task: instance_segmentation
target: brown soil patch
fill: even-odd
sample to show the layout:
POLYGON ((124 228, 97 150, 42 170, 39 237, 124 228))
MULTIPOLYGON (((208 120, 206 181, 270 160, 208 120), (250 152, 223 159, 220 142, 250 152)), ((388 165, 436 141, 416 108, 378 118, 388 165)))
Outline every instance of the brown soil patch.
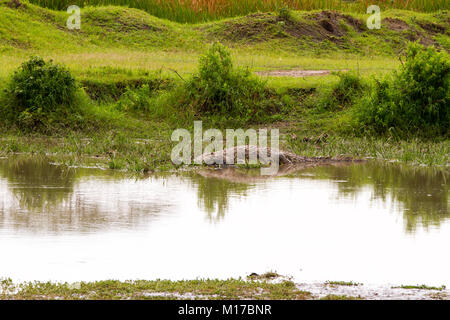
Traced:
POLYGON ((367 29, 365 25, 362 21, 355 18, 349 15, 346 15, 338 12, 332 11, 323 11, 312 16, 315 21, 319 21, 319 24, 329 32, 331 32, 338 36, 341 33, 345 33, 341 25, 341 20, 343 20, 357 31, 359 32, 363 31, 367 29))
POLYGON ((278 23, 280 20, 275 15, 268 13, 254 13, 242 18, 230 22, 226 22, 223 30, 220 30, 219 35, 223 38, 233 41, 247 40, 252 42, 263 41, 269 39, 286 37, 287 35, 283 33, 281 27, 280 29, 278 23))
POLYGON ((421 22, 417 23, 427 32, 422 32, 411 26, 403 20, 395 18, 386 18, 382 20, 382 25, 384 25, 391 30, 398 32, 403 32, 404 38, 409 41, 413 42, 418 41, 425 46, 434 46, 440 48, 440 44, 431 37, 438 32, 445 32, 445 28, 437 24, 426 22, 421 22))
POLYGON ((15 8, 16 9, 20 7, 25 6, 19 1, 21 0, 10 0, 12 1, 8 2, 8 6, 11 8, 15 8))
POLYGON ((316 41, 320 41, 329 40, 335 42, 340 42, 342 37, 347 34, 347 28, 341 23, 344 22, 354 28, 358 32, 365 30, 364 25, 361 21, 347 15, 332 11, 324 11, 313 14, 307 18, 307 22, 300 22, 286 21, 285 31, 292 36, 298 38, 306 36, 311 38, 316 41))
POLYGON ((30 49, 31 47, 30 43, 28 42, 23 41, 18 39, 10 39, 5 41, 6 43, 7 44, 15 48, 20 49, 30 49))
MULTIPOLYGON (((352 31, 359 33, 369 32, 364 21, 339 12, 326 10, 320 12, 306 13, 300 19, 286 18, 270 13, 257 13, 224 22, 209 31, 209 36, 215 39, 219 38, 224 41, 252 43, 284 38, 293 39, 298 39, 301 46, 314 43, 317 45, 327 41, 332 42, 338 46, 347 49, 356 45, 348 39, 348 33, 352 31)), ((440 43, 433 39, 436 34, 448 32, 444 22, 439 24, 422 21, 415 25, 411 25, 399 18, 387 17, 382 20, 382 27, 399 34, 391 38, 376 30, 371 30, 370 33, 386 41, 392 41, 404 47, 408 41, 417 41, 426 46, 434 46, 440 50, 440 43)), ((286 76, 311 76, 300 73, 286 76)), ((445 21, 446 16, 442 16, 439 21, 445 21)), ((273 76, 284 76, 274 72, 273 76)))
POLYGON ((422 21, 418 22, 418 23, 421 28, 430 33, 434 34, 438 33, 443 34, 445 33, 447 29, 445 26, 438 24, 430 22, 422 21))
POLYGON ((386 18, 382 20, 382 25, 386 25, 390 30, 397 31, 401 31, 410 29, 410 26, 404 21, 400 19, 394 18, 386 18))
POLYGON ((298 38, 308 37, 317 42, 327 40, 338 42, 340 37, 344 36, 347 32, 347 28, 342 25, 342 21, 351 26, 358 32, 365 30, 363 22, 350 16, 331 11, 323 11, 319 13, 312 14, 303 21, 295 21, 291 19, 285 19, 270 13, 256 13, 231 21, 225 23, 223 28, 215 32, 213 36, 218 36, 227 40, 236 41, 241 41, 243 40, 251 42, 265 41, 271 39, 291 37, 298 38))

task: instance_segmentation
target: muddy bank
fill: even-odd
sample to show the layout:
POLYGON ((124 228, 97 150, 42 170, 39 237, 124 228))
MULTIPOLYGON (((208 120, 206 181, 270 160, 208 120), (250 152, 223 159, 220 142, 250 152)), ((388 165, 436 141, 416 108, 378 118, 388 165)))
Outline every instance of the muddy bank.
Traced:
POLYGON ((331 43, 339 48, 346 49, 353 47, 360 48, 364 47, 364 42, 351 41, 350 37, 372 37, 378 41, 392 41, 400 49, 410 41, 418 41, 424 45, 442 49, 443 45, 434 36, 448 33, 448 25, 446 25, 446 13, 436 22, 419 19, 418 21, 408 19, 408 17, 387 17, 382 20, 380 30, 369 30, 364 19, 335 11, 326 10, 318 12, 309 12, 291 16, 282 16, 272 13, 255 13, 242 17, 223 22, 217 23, 215 28, 211 28, 207 33, 209 38, 232 43, 240 42, 251 44, 266 42, 272 40, 288 39, 302 46, 306 40, 308 47, 317 44, 331 43))
POLYGON ((379 300, 450 300, 450 290, 439 288, 432 289, 406 288, 386 285, 344 284, 344 285, 324 283, 313 283, 311 284, 296 284, 297 289, 310 292, 314 300, 315 299, 331 299, 333 300, 348 299, 379 300))

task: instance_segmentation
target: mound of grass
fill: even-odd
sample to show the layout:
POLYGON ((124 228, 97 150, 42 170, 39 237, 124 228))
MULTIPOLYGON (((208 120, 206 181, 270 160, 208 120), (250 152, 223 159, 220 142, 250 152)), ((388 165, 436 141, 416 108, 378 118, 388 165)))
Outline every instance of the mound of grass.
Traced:
POLYGON ((357 105, 355 112, 356 125, 362 130, 375 132, 381 134, 389 132, 399 135, 409 133, 431 136, 438 134, 448 134, 450 127, 450 57, 447 52, 438 52, 432 47, 427 48, 415 43, 409 46, 407 51, 406 60, 399 71, 381 81, 376 81, 369 95, 365 96, 357 105))

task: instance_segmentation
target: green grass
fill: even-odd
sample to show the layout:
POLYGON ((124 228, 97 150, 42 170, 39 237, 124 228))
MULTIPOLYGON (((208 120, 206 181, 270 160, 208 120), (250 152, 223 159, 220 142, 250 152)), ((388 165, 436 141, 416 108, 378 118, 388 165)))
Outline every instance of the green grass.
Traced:
MULTIPOLYGON (((312 41, 309 35, 295 34, 285 25, 282 29, 283 36, 278 38, 276 15, 267 15, 260 18, 239 18, 199 24, 187 29, 184 25, 157 18, 139 10, 117 7, 89 7, 82 10, 82 30, 69 31, 64 26, 69 14, 49 10, 28 4, 26 8, 10 9, 4 0, 0 2, 0 65, 0 85, 24 61, 33 53, 67 66, 77 79, 107 82, 116 82, 143 78, 150 73, 161 72, 163 77, 177 77, 173 69, 186 78, 196 70, 198 58, 206 45, 218 39, 232 48, 233 57, 238 65, 247 66, 256 71, 279 69, 325 69, 336 70, 347 69, 356 71, 363 75, 380 75, 394 70, 399 64, 397 56, 407 42, 407 31, 396 31, 383 24, 383 29, 359 32, 351 31, 341 37, 338 44, 325 38, 312 41), (240 32, 249 35, 241 39, 235 39, 233 33, 240 32)), ((383 13, 383 17, 399 19, 409 24, 411 28, 425 34, 418 21, 434 24, 444 25, 449 13, 433 14, 391 10, 383 13)), ((302 78, 268 78, 269 85, 303 87, 314 86, 336 80, 334 76, 302 78)), ((314 16, 318 12, 294 12, 295 31, 317 23, 314 16)), ((447 34, 426 34, 427 41, 437 41, 442 47, 450 49, 450 45, 447 34)), ((368 14, 351 14, 363 24, 368 14)))
POLYGON ((292 281, 284 281, 276 284, 263 281, 245 281, 241 279, 217 280, 200 280, 178 281, 161 280, 149 281, 140 280, 132 281, 118 281, 110 280, 106 281, 71 283, 32 282, 16 284, 9 279, 0 281, 0 299, 40 300, 45 299, 85 300, 114 299, 131 299, 135 300, 146 299, 270 299, 304 300, 312 298, 310 293, 298 290, 292 281))
POLYGON ((398 287, 394 287, 392 288, 410 289, 428 290, 431 290, 442 291, 446 289, 446 286, 442 285, 441 287, 437 287, 424 285, 402 285, 398 287))
MULTIPOLYGON (((31 0, 31 2, 49 8, 59 10, 65 10, 71 5, 76 4, 83 7, 88 6, 94 6, 117 5, 140 9, 158 17, 180 22, 186 22, 191 23, 215 20, 227 17, 232 17, 244 15, 255 12, 266 12, 275 11, 285 7, 294 10, 318 10, 327 9, 356 12, 365 12, 367 8, 372 2, 364 0, 349 1, 335 0, 193 0, 180 0, 139 0, 80 0, 74 1, 70 0, 31 0)), ((383 0, 375 2, 382 10, 393 9, 398 9, 422 11, 428 12, 449 9, 450 5, 446 0, 397 0, 395 1, 383 0)))
MULTIPOLYGON (((449 30, 442 33, 426 32, 423 26, 434 25, 445 26, 449 18, 449 12, 424 13, 399 10, 383 11, 383 17, 400 20, 407 24, 408 30, 394 30, 384 23, 381 30, 354 30, 344 18, 332 22, 346 30, 337 41, 314 39, 307 35, 293 33, 288 25, 318 28, 317 11, 310 12, 300 11, 292 12, 292 21, 280 25, 277 14, 233 18, 189 26, 154 17, 141 10, 121 7, 88 7, 82 10, 82 29, 78 32, 65 30, 66 13, 46 9, 27 3, 25 8, 13 9, 6 5, 7 1, 0 1, 0 89, 4 86, 15 69, 31 55, 38 55, 65 65, 94 100, 88 103, 91 112, 89 124, 82 130, 57 130, 50 136, 38 132, 26 133, 0 125, 0 156, 7 156, 13 153, 46 154, 51 160, 68 165, 89 165, 93 163, 101 167, 140 172, 175 169, 169 158, 173 144, 170 140, 171 132, 177 128, 191 128, 194 118, 179 108, 168 108, 164 102, 172 87, 184 84, 177 74, 187 80, 197 70, 199 57, 212 42, 218 39, 231 48, 232 57, 236 65, 259 71, 299 69, 311 69, 350 70, 364 77, 380 77, 397 69, 400 64, 397 55, 407 43, 408 32, 417 31, 426 38, 449 51, 449 30), (133 90, 144 84, 153 87, 151 112, 128 112, 117 110, 117 100, 122 100, 128 86, 133 90), (247 37, 235 38, 238 30, 247 37)), ((283 148, 308 156, 340 156, 368 157, 427 165, 445 165, 449 164, 450 142, 447 138, 424 139, 414 136, 407 138, 357 136, 342 131, 348 124, 349 114, 344 110, 338 112, 321 110, 315 107, 316 97, 339 81, 336 75, 322 77, 293 78, 281 77, 263 77, 268 86, 287 107, 279 116, 280 121, 269 125, 280 128, 283 148), (328 138, 320 143, 304 142, 302 138, 313 138, 327 132, 328 138)), ((368 15, 361 13, 349 13, 352 17, 363 24, 368 15)), ((205 117, 205 129, 209 124, 205 117)))

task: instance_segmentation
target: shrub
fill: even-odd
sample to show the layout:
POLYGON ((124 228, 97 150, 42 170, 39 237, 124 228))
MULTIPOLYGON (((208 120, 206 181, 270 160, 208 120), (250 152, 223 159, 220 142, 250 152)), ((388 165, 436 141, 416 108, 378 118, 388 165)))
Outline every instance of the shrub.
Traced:
POLYGON ((67 69, 51 61, 45 62, 41 57, 33 57, 22 65, 14 74, 7 85, 6 94, 6 102, 3 110, 7 119, 20 127, 31 129, 46 125, 56 119, 61 120, 72 119, 79 116, 76 112, 79 106, 77 104, 77 86, 75 80, 67 69))
POLYGON ((267 100, 271 98, 270 92, 266 90, 264 82, 253 76, 248 69, 234 68, 229 50, 219 43, 215 43, 204 56, 200 57, 200 63, 199 72, 191 79, 186 84, 186 91, 187 103, 194 109, 197 114, 219 117, 221 121, 233 119, 234 122, 262 121, 268 117, 277 110, 278 104, 267 104, 267 100))
POLYGON ((415 43, 408 46, 406 61, 399 71, 381 81, 375 81, 373 88, 368 96, 362 99, 357 106, 355 114, 356 123, 359 128, 368 129, 380 133, 391 131, 397 134, 420 131, 422 135, 441 134, 447 134, 450 127, 450 63, 449 54, 445 52, 438 52, 433 48, 427 48, 415 43))
POLYGON ((283 6, 279 8, 277 8, 276 12, 278 16, 281 20, 285 20, 288 21, 292 19, 292 14, 290 8, 287 6, 283 6))

